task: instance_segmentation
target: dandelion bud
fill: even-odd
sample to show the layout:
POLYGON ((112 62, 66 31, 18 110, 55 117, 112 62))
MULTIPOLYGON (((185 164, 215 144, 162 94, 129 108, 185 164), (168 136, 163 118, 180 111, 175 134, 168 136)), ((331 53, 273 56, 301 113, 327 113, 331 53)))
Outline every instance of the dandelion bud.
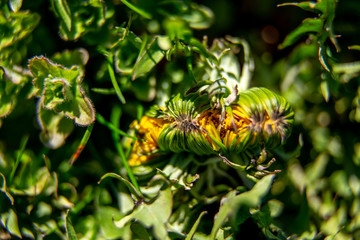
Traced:
POLYGON ((264 142, 266 147, 272 148, 281 145, 287 138, 290 134, 294 119, 294 113, 290 105, 285 98, 265 88, 253 88, 241 93, 238 100, 239 110, 243 115, 248 115, 250 122, 248 129, 258 141, 264 142))
POLYGON ((179 94, 174 97, 167 104, 167 109, 164 111, 166 112, 170 122, 168 126, 160 133, 158 141, 160 149, 163 151, 179 152, 186 151, 193 152, 200 155, 209 154, 213 153, 211 145, 206 141, 201 131, 200 126, 196 124, 195 117, 199 114, 196 107, 199 99, 195 98, 181 98, 179 94))

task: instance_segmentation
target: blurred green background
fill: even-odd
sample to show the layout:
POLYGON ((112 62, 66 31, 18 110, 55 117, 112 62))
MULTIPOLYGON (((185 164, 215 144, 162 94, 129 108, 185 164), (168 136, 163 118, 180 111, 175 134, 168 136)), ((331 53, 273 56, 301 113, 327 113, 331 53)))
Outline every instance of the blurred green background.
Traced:
MULTIPOLYGON (((295 111, 295 125, 291 136, 284 147, 276 151, 276 169, 281 169, 268 197, 278 208, 278 213, 272 215, 272 231, 284 232, 284 236, 298 239, 360 239, 360 87, 359 40, 360 2, 355 0, 337 1, 335 17, 331 23, 325 13, 304 10, 296 6, 276 6, 287 1, 264 0, 223 1, 192 1, 211 9, 214 17, 209 28, 203 29, 191 28, 190 35, 200 41, 207 35, 209 45, 215 39, 228 35, 245 39, 249 44, 256 65, 250 86, 266 87, 286 97, 295 111), (338 50, 325 31, 321 33, 305 32, 294 43, 283 49, 278 48, 284 39, 307 18, 317 18, 323 16, 329 25, 324 24, 324 28, 337 35, 338 50), (325 70, 322 55, 331 66, 330 71, 325 70), (324 53, 319 54, 319 49, 326 49, 324 53)), ((3 181, 0 197, 0 211, 1 215, 0 238, 19 236, 41 239, 41 232, 51 239, 65 238, 63 219, 67 208, 72 207, 71 216, 76 230, 89 239, 116 238, 122 234, 104 225, 111 224, 111 217, 117 206, 117 185, 107 182, 98 186, 99 179, 107 172, 125 173, 108 128, 96 123, 85 149, 72 167, 68 161, 77 148, 86 130, 77 126, 59 149, 50 149, 44 146, 39 138, 40 128, 37 121, 37 99, 25 97, 31 92, 31 81, 27 81, 19 91, 16 106, 10 115, 0 120, 0 170, 11 191, 7 190, 3 181), (9 229, 8 221, 15 212, 20 230, 9 229), (44 182, 40 196, 31 192, 39 182, 39 176, 44 182), (14 196, 14 204, 8 199, 7 192, 14 196)), ((125 27, 131 12, 120 0, 105 1, 107 15, 103 24, 86 28, 85 34, 74 40, 65 40, 59 28, 59 20, 48 1, 23 1, 21 10, 39 14, 41 20, 36 28, 26 37, 14 45, 14 54, 7 60, 3 56, 0 63, 2 67, 20 66, 26 69, 30 58, 38 56, 52 57, 55 53, 70 49, 85 48, 89 54, 89 60, 85 67, 84 88, 98 113, 110 120, 114 108, 121 106, 122 115, 119 128, 126 132, 139 112, 148 110, 151 105, 160 101, 166 93, 170 95, 188 87, 191 82, 187 76, 186 58, 179 53, 172 62, 162 59, 150 75, 156 77, 156 85, 151 89, 151 79, 144 77, 131 82, 128 77, 118 79, 127 103, 123 106, 115 94, 105 95, 94 92, 92 88, 113 88, 107 72, 103 49, 109 46, 117 36, 111 31, 117 26, 125 27), (178 74, 183 81, 165 80, 178 74), (148 92, 139 91, 144 85, 148 92), (155 91, 151 97, 149 91, 155 91), (170 81, 170 85, 162 86, 170 81)), ((130 30, 140 37, 169 34, 165 22, 173 16, 159 13, 151 21, 134 14, 130 30)), ((272 239, 257 232, 261 227, 256 221, 248 220, 241 225, 238 236, 256 231, 255 239, 272 239)), ((2 20, 0 36, 4 36, 6 21, 2 20)), ((2 9, 7 8, 9 2, 1 0, 2 9)), ((94 13, 85 12, 81 16, 85 18, 94 13)), ((239 53, 239 63, 243 64, 244 60, 239 53)), ((317 1, 330 4, 336 1, 317 1)), ((137 1, 146 6, 146 1, 137 1)))

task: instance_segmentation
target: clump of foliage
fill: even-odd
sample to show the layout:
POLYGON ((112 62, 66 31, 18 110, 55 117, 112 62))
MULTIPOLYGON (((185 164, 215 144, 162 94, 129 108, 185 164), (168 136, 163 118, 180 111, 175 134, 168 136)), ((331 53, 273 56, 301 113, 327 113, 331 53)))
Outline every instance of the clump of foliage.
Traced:
POLYGON ((359 15, 356 1, 325 0, 276 3, 270 0, 233 2, 229 0, 219 1, 184 1, 154 0, 73 1, 59 0, 30 2, 18 0, 0 0, 0 180, 0 238, 51 239, 238 239, 249 235, 253 239, 360 239, 360 139, 357 131, 360 120, 360 65, 356 56, 359 49, 355 23, 347 20, 346 15, 359 15), (254 17, 263 24, 260 28, 254 17))

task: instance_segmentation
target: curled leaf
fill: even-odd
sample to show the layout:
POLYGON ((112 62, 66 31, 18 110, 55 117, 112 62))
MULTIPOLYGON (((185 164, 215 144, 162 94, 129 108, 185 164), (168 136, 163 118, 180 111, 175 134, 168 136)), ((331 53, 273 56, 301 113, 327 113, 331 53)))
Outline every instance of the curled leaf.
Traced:
POLYGON ((75 66, 68 68, 56 64, 44 57, 35 57, 29 61, 29 68, 34 77, 33 84, 35 87, 35 93, 40 99, 41 103, 39 107, 59 113, 63 114, 67 117, 74 120, 77 125, 84 126, 89 126, 95 119, 95 111, 89 98, 86 96, 84 91, 81 86, 83 72, 79 67, 75 66))

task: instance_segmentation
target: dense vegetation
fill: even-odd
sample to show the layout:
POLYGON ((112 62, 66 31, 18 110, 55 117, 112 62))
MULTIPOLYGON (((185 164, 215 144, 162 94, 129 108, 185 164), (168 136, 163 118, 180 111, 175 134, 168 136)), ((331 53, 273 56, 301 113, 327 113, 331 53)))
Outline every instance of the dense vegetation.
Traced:
POLYGON ((88 0, 74 1, 58 0, 44 1, 0 0, 0 184, 0 239, 241 239, 244 235, 257 239, 360 239, 360 86, 359 37, 360 3, 355 0, 340 1, 326 0, 295 2, 267 0, 222 1, 160 0, 88 0))

